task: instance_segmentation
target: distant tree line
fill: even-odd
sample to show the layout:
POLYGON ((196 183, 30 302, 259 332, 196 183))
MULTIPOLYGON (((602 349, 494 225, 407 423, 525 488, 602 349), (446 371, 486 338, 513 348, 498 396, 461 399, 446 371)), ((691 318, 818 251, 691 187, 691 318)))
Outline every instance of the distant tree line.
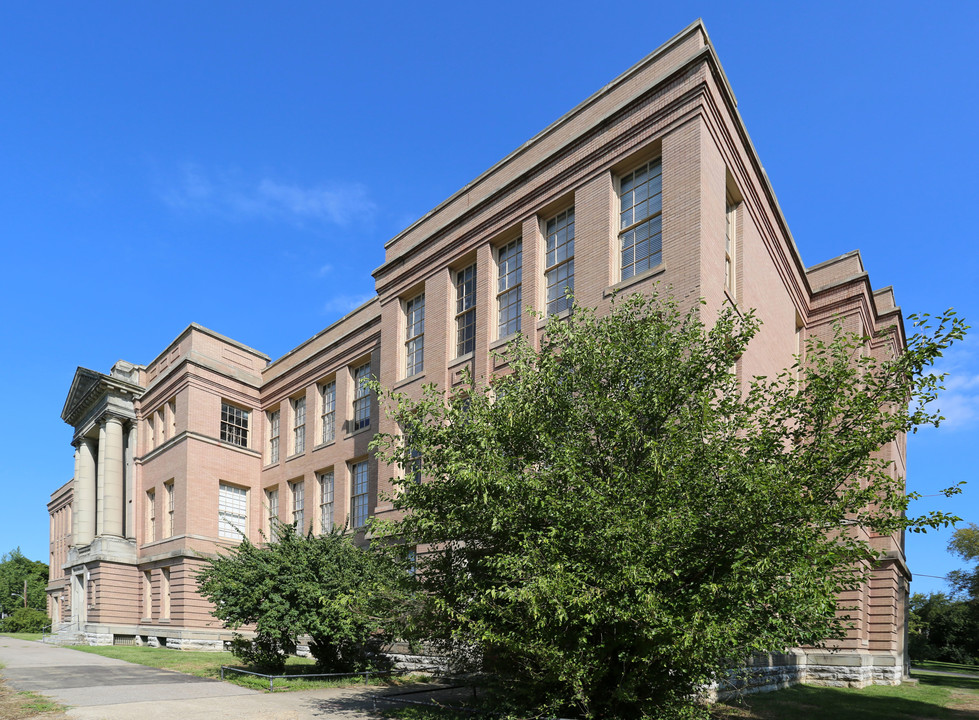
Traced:
MULTIPOLYGON (((909 633, 909 650, 912 661, 932 660, 956 663, 979 664, 979 567, 970 569, 953 571, 948 578, 952 588, 952 593, 913 594, 911 601, 911 613, 909 633)), ((975 563, 979 558, 979 525, 972 523, 955 532, 949 544, 949 550, 965 560, 975 563)))
POLYGON ((50 623, 46 611, 46 591, 49 569, 46 563, 29 560, 18 547, 0 557, 0 632, 38 632, 50 623))

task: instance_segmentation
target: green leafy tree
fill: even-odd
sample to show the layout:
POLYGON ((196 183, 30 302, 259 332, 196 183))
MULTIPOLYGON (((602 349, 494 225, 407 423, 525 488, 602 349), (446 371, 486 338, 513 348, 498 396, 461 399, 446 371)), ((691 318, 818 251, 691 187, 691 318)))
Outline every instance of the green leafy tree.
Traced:
POLYGON ((0 557, 0 616, 12 615, 16 609, 25 607, 25 581, 26 583, 26 607, 46 613, 46 589, 49 569, 46 563, 31 560, 24 556, 18 547, 0 557))
POLYGON ((911 597, 909 636, 909 650, 912 661, 931 660, 959 663, 974 664, 979 658, 979 606, 973 601, 951 598, 943 593, 922 594, 916 593, 911 597))
POLYGON ((390 640, 392 623, 401 607, 398 593, 406 578, 403 569, 393 564, 388 556, 356 547, 341 528, 319 536, 297 534, 293 526, 284 525, 279 528, 274 541, 259 547, 246 540, 227 554, 211 559, 196 576, 201 594, 215 604, 212 614, 235 631, 246 625, 255 626, 254 642, 239 636, 232 650, 246 662, 276 671, 281 670, 288 655, 295 652, 298 638, 309 635, 311 652, 325 672, 343 672, 369 668, 383 662, 376 653, 390 640))
MULTIPOLYGON (((970 522, 969 526, 958 528, 954 533, 948 545, 948 550, 954 554, 969 562, 974 563, 979 560, 979 525, 970 522)), ((973 567, 972 569, 951 571, 948 578, 955 592, 964 594, 974 602, 979 603, 979 568, 973 567)))
POLYGON ((405 479, 392 501, 405 518, 376 530, 418 551, 416 580, 424 606, 414 630, 460 660, 471 659, 493 675, 515 712, 576 713, 585 718, 693 717, 705 711, 698 701, 704 687, 722 682, 752 654, 843 637, 848 621, 836 615, 838 594, 861 583, 878 556, 856 529, 885 533, 948 523, 947 515, 907 518, 903 482, 875 452, 899 434, 940 420, 925 407, 941 384, 926 368, 965 328, 951 313, 938 317, 932 331, 919 319, 906 352, 890 361, 861 356, 862 339, 843 336, 810 343, 800 381, 792 368, 774 378, 739 382, 732 370, 760 326, 752 313, 723 312, 712 328, 703 326, 699 306, 684 314, 673 301, 634 297, 616 301, 606 317, 577 306, 571 318, 549 320, 538 351, 521 336, 508 347, 509 373, 450 398, 431 385, 419 401, 390 393, 389 408, 404 434, 377 436, 374 447, 384 461, 401 466, 405 479), (425 482, 413 482, 420 453, 425 482))

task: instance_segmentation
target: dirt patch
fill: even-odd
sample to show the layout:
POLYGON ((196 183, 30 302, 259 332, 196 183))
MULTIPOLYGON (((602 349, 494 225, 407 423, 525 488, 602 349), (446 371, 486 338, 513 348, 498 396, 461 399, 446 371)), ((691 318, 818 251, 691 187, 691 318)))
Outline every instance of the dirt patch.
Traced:
POLYGON ((42 718, 46 720, 68 720, 68 716, 64 714, 62 706, 42 696, 33 693, 15 692, 0 678, 0 720, 20 720, 26 718, 42 718))

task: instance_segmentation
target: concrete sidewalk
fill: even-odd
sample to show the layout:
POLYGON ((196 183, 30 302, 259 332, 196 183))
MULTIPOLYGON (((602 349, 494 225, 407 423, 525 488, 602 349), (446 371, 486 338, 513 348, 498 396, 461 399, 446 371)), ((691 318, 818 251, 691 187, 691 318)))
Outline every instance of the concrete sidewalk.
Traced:
POLYGON ((372 696, 387 692, 382 688, 327 689, 269 694, 231 684, 138 665, 83 652, 0 636, 0 662, 5 666, 0 672, 11 687, 19 691, 32 691, 54 699, 68 706, 67 716, 81 720, 219 720, 303 720, 310 718, 333 720, 367 720, 374 718, 372 696))

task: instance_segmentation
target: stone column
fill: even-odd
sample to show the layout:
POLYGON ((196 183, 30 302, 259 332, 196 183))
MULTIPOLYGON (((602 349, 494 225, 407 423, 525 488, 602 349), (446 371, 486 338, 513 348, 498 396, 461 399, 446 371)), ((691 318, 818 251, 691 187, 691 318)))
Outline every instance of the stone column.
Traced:
POLYGON ((121 419, 116 417, 108 417, 105 423, 106 448, 104 454, 105 460, 103 489, 104 501, 103 533, 107 535, 123 536, 123 498, 124 494, 123 485, 123 423, 121 419))
POLYGON ((94 538, 95 532, 96 497, 95 489, 96 477, 96 467, 94 442, 87 438, 82 438, 79 443, 77 453, 78 457, 77 470, 73 487, 73 507, 72 526, 73 546, 80 547, 90 544, 94 538))
POLYGON ((96 504, 95 533, 97 537, 101 536, 104 531, 104 527, 105 509, 104 505, 105 477, 105 455, 107 447, 105 421, 99 422, 99 437, 97 471, 96 482, 96 504))

